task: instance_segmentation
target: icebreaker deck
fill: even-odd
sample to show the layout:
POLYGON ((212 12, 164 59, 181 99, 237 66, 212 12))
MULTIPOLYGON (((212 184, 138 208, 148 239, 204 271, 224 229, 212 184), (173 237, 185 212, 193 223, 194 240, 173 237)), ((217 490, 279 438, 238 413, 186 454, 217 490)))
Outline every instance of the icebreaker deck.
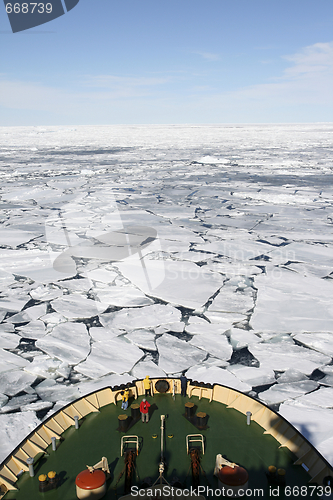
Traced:
MULTIPOLYGON (((186 398, 181 396, 179 379, 167 379, 169 387, 166 393, 160 393, 155 390, 157 379, 152 379, 153 395, 146 398, 151 403, 149 423, 143 423, 137 410, 138 420, 130 415, 135 415, 135 404, 141 401, 144 393, 142 380, 127 384, 130 390, 130 407, 125 411, 121 409, 120 392, 122 387, 104 388, 70 404, 52 416, 27 437, 0 466, 0 481, 3 498, 7 500, 30 500, 47 499, 75 500, 76 496, 76 478, 88 465, 92 466, 106 456, 109 466, 110 476, 106 483, 105 499, 117 499, 128 495, 132 486, 133 498, 138 489, 144 487, 149 489, 155 483, 178 487, 190 491, 194 480, 190 449, 197 449, 199 460, 196 486, 200 485, 203 497, 215 496, 214 491, 220 486, 214 472, 217 455, 221 455, 231 462, 239 465, 248 471, 248 487, 251 491, 260 490, 259 498, 271 498, 270 488, 276 488, 278 483, 270 482, 267 475, 269 465, 285 471, 285 484, 290 488, 312 485, 317 488, 327 483, 327 477, 333 477, 332 468, 310 444, 288 422, 261 403, 237 391, 217 384, 213 385, 189 382, 186 398), (55 470, 57 477, 57 487, 44 492, 39 491, 39 476, 50 472, 55 470), (130 478, 126 479, 125 457, 132 450, 133 463, 130 478), (30 477, 26 461, 29 456, 34 458, 34 477, 30 477), (163 475, 159 471, 161 461, 161 445, 163 449, 163 475), (128 415, 123 429, 120 415, 128 415), (79 429, 75 428, 75 416, 79 417, 79 429), (165 416, 162 440, 161 418, 165 416)), ((315 498, 320 491, 311 489, 307 497, 315 498)))

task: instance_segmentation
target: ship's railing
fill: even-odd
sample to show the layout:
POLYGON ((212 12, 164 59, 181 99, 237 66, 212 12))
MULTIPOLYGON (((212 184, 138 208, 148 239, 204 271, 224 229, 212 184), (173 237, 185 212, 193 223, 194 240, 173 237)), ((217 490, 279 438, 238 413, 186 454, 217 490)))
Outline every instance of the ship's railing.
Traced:
MULTIPOLYGON (((187 387, 187 393, 189 397, 196 396, 221 403, 244 414, 251 412, 251 418, 263 428, 265 434, 270 434, 279 442, 281 447, 286 447, 298 457, 295 463, 303 466, 310 476, 310 482, 321 484, 325 476, 333 476, 333 470, 331 466, 297 429, 292 426, 289 422, 262 403, 234 389, 218 384, 211 385, 198 382, 189 381, 187 387)), ((17 490, 15 484, 22 472, 30 470, 26 462, 29 457, 36 459, 43 454, 52 443, 52 438, 60 439, 62 435, 69 427, 74 426, 77 418, 81 419, 92 412, 97 412, 103 407, 110 404, 116 404, 121 391, 125 386, 116 386, 112 388, 107 387, 86 395, 62 408, 43 422, 18 445, 16 449, 0 464, 0 500, 8 490, 17 490)), ((130 391, 130 397, 136 398, 145 394, 143 380, 137 380, 125 385, 130 391)), ((167 393, 180 394, 181 390, 180 380, 176 378, 164 378, 170 384, 167 393)), ((155 393, 155 383, 162 378, 151 378, 151 392, 155 393)))

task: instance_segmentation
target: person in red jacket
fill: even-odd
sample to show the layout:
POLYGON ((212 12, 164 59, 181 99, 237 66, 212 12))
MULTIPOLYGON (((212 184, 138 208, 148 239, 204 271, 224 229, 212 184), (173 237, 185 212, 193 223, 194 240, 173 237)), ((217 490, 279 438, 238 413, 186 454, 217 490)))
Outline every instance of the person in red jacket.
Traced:
POLYGON ((149 419, 149 407, 151 406, 149 402, 144 398, 140 404, 140 409, 142 421, 144 424, 144 422, 148 423, 149 419))

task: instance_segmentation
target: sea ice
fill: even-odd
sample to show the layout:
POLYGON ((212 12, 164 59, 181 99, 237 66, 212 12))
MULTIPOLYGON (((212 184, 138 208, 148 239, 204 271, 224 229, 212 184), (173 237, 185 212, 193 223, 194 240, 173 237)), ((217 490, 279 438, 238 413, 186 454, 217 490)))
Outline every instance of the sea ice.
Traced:
POLYGON ((133 381, 133 377, 128 374, 118 375, 120 374, 110 374, 112 375, 107 375, 97 380, 91 380, 83 382, 77 385, 81 396, 83 396, 99 389, 106 387, 113 387, 116 385, 126 384, 133 381))
POLYGON ((305 376, 304 373, 300 372, 300 371, 293 368, 289 368, 279 377, 277 378, 277 382, 280 383, 285 383, 298 382, 302 380, 305 380, 305 376))
POLYGON ((131 372, 134 378, 140 379, 145 378, 148 374, 150 378, 159 377, 165 377, 166 375, 164 371, 152 361, 145 358, 143 361, 139 361, 133 368, 131 372))
POLYGON ((248 346, 256 343, 261 342, 261 339, 251 331, 249 331, 237 328, 232 328, 226 333, 230 335, 230 342, 232 346, 235 350, 238 350, 248 346))
POLYGON ((290 383, 284 383, 276 384, 271 387, 267 390, 260 393, 259 398, 267 404, 276 404, 281 403, 289 399, 292 399, 304 394, 314 391, 320 385, 316 382, 311 380, 306 380, 298 382, 290 383))
POLYGON ((36 411, 46 410, 53 407, 54 403, 53 402, 43 401, 38 401, 28 404, 21 408, 21 411, 31 411, 38 412, 36 411))
POLYGON ((185 262, 165 260, 166 261, 154 260, 149 260, 149 266, 150 270, 155 276, 159 277, 159 284, 156 286, 152 286, 141 265, 135 260, 130 260, 128 258, 126 262, 116 264, 122 274, 145 293, 150 296, 153 296, 174 305, 180 305, 192 309, 200 309, 216 291, 222 286, 223 282, 221 275, 208 271, 192 262, 184 261, 185 262))
POLYGON ((31 363, 23 370, 38 377, 45 378, 55 378, 58 376, 57 371, 62 362, 58 359, 53 359, 46 355, 40 355, 35 357, 31 363))
POLYGON ((26 322, 30 321, 34 321, 38 319, 42 316, 46 314, 46 304, 41 304, 25 309, 25 310, 10 317, 5 321, 7 322, 17 324, 26 322))
POLYGON ((313 371, 330 362, 332 358, 316 352, 287 342, 280 342, 278 343, 259 343, 254 345, 250 345, 248 349, 254 357, 258 359, 261 365, 270 366, 273 370, 284 371, 291 367, 298 370, 306 375, 310 375, 313 371))
POLYGON ((67 320, 64 316, 56 312, 52 312, 54 313, 49 313, 44 316, 40 318, 46 325, 48 329, 52 328, 58 324, 66 322, 67 320))
POLYGON ((1 245, 8 246, 14 248, 18 246, 26 243, 42 235, 42 233, 37 233, 19 230, 14 229, 12 227, 8 228, 0 228, 0 239, 1 245))
POLYGON ((37 339, 41 338, 47 333, 46 330, 44 322, 40 320, 35 320, 37 321, 32 321, 30 322, 26 325, 20 327, 16 327, 16 328, 21 336, 27 338, 37 339))
POLYGON ((151 350, 156 350, 155 337, 156 337, 155 333, 151 332, 150 330, 144 329, 136 329, 138 330, 134 330, 130 333, 129 333, 123 337, 127 339, 130 341, 130 342, 144 349, 151 350))
POLYGON ((230 372, 234 374, 237 378, 253 387, 269 384, 272 384, 276 382, 275 378, 275 374, 273 370, 268 366, 252 367, 246 366, 239 364, 229 365, 227 368, 230 372))
MULTIPOLYGON (((185 327, 185 331, 190 334, 193 335, 204 335, 209 334, 216 335, 220 335, 227 331, 227 327, 226 329, 223 324, 212 324, 205 320, 201 318, 198 318, 203 321, 197 323, 197 322, 193 323, 191 322, 187 325, 185 327)), ((193 318, 191 315, 191 319, 193 318)))
POLYGON ((155 334, 161 334, 169 332, 183 333, 185 327, 185 323, 183 322, 175 322, 173 323, 165 324, 154 328, 155 334))
POLYGON ((70 294, 54 300, 51 303, 52 308, 57 312, 65 317, 70 320, 89 318, 98 315, 98 313, 104 311, 107 307, 107 305, 104 305, 94 300, 88 299, 80 295, 74 294, 70 294))
POLYGON ((28 365, 29 365, 29 361, 25 360, 22 356, 12 353, 3 349, 0 349, 0 370, 1 372, 3 367, 4 367, 3 371, 17 369, 18 367, 22 368, 28 365))
POLYGON ((20 336, 13 333, 7 332, 9 333, 0 330, 0 348, 2 349, 6 349, 16 348, 20 342, 21 338, 20 336))
POLYGON ((204 335, 196 335, 187 343, 201 349, 216 357, 226 361, 230 359, 232 355, 233 350, 227 339, 226 335, 218 335, 214 333, 208 333, 208 332, 204 335))
POLYGON ((22 413, 17 413, 0 415, 0 439, 2 444, 0 454, 0 461, 4 460, 21 441, 40 424, 40 422, 34 411, 26 411, 22 413))
POLYGON ((333 293, 333 283, 328 280, 301 276, 296 273, 280 268, 276 268, 269 273, 255 277, 255 287, 259 289, 255 309, 251 319, 251 326, 258 331, 291 332, 300 332, 318 331, 327 332, 333 330, 333 304, 330 299, 333 293))
POLYGON ((7 402, 9 398, 7 398, 9 397, 1 393, 0 394, 0 408, 4 406, 7 402))
POLYGON ((185 341, 179 339, 169 334, 164 334, 156 340, 156 343, 159 354, 159 360, 158 365, 165 373, 170 374, 177 373, 185 370, 192 366, 202 362, 207 357, 207 353, 185 341))
POLYGON ((315 350, 333 357, 333 333, 322 333, 313 332, 309 333, 303 333, 295 335, 293 338, 302 344, 315 350))
MULTIPOLYGON (((0 269, 9 271, 16 275, 28 277, 41 284, 47 284, 75 276, 76 274, 76 268, 65 268, 64 266, 59 270, 54 269, 52 261, 52 252, 35 248, 33 249, 0 250, 0 258, 1 262, 0 269)), ((22 306, 18 309, 12 309, 17 311, 21 310, 22 306)))
POLYGON ((21 370, 12 370, 4 373, 0 373, 0 385, 2 393, 8 396, 14 396, 22 391, 26 391, 36 379, 36 376, 27 373, 21 370))
POLYGON ((154 304, 153 300, 149 298, 142 292, 138 289, 132 286, 112 286, 105 288, 99 288, 95 287, 94 292, 95 296, 99 299, 101 303, 106 305, 107 307, 111 306, 122 307, 134 307, 145 306, 154 304))
MULTIPOLYGON (((88 293, 88 291, 92 288, 92 284, 90 280, 86 278, 78 278, 76 279, 70 279, 59 281, 58 280, 57 284, 66 291, 73 292, 73 293, 77 292, 88 293)), ((69 297, 66 294, 63 298, 65 299, 69 297)))
POLYGON ((333 409, 333 388, 329 387, 321 387, 315 391, 297 398, 297 401, 301 404, 311 407, 312 406, 324 408, 329 408, 333 409))
POLYGON ((309 440, 326 459, 331 463, 333 463, 333 449, 330 445, 333 443, 333 410, 327 409, 310 407, 300 403, 296 400, 294 401, 288 401, 282 404, 279 409, 279 413, 296 427, 301 432, 303 436, 309 440))
POLYGON ((103 342, 115 337, 122 335, 124 335, 124 331, 119 329, 106 328, 102 327, 90 327, 89 329, 89 333, 91 337, 94 341, 98 341, 103 342))
POLYGON ((234 375, 226 369, 213 366, 209 367, 201 366, 192 366, 186 373, 186 376, 191 379, 199 382, 212 383, 210 384, 218 383, 225 386, 238 390, 242 392, 249 392, 252 388, 250 385, 240 380, 234 375))
POLYGON ((250 287, 243 289, 239 289, 237 285, 226 283, 219 291, 218 295, 214 299, 212 303, 209 307, 207 312, 214 312, 216 311, 221 312, 246 314, 248 311, 254 307, 254 290, 250 287))
POLYGON ((36 341, 36 346, 53 358, 57 358, 68 363, 70 365, 75 365, 84 360, 90 352, 90 338, 85 325, 82 323, 62 323, 54 327, 51 333, 36 341))
POLYGON ((170 305, 166 305, 154 304, 156 305, 147 306, 140 308, 125 308, 120 311, 109 313, 99 314, 100 322, 106 327, 126 330, 129 331, 141 328, 153 328, 162 325, 180 321, 181 317, 180 311, 170 305))
POLYGON ((88 377, 95 379, 99 378, 109 373, 113 373, 122 374, 131 370, 134 365, 144 356, 144 352, 134 345, 122 338, 115 337, 103 342, 96 342, 92 344, 91 351, 87 359, 79 364, 75 368, 76 371, 83 374, 88 377))
POLYGON ((49 284, 51 285, 40 285, 29 292, 31 297, 35 300, 44 301, 52 300, 57 298, 63 295, 63 290, 58 287, 53 286, 55 285, 49 284))
POLYGON ((87 273, 88 278, 91 280, 108 284, 113 282, 118 275, 115 271, 111 271, 106 269, 98 268, 97 269, 89 270, 87 273))
POLYGON ((16 396, 18 397, 13 397, 6 405, 2 407, 0 411, 3 413, 7 413, 11 411, 21 409, 37 400, 37 394, 25 394, 27 395, 16 396))
POLYGON ((50 402, 56 402, 62 400, 68 402, 77 399, 81 396, 77 385, 66 385, 58 383, 51 379, 46 379, 35 387, 36 392, 41 399, 50 402))

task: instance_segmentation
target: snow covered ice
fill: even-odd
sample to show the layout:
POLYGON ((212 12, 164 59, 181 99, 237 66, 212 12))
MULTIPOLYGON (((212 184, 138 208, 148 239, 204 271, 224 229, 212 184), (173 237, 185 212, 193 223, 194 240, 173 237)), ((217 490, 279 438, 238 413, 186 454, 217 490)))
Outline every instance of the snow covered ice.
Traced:
POLYGON ((251 394, 275 408, 300 430, 333 464, 333 392, 333 179, 331 149, 332 124, 266 125, 58 127, 0 128, 1 223, 0 234, 0 434, 2 445, 0 460, 46 415, 74 399, 106 385, 122 384, 137 378, 180 374, 184 370, 193 381, 217 382, 251 394))

